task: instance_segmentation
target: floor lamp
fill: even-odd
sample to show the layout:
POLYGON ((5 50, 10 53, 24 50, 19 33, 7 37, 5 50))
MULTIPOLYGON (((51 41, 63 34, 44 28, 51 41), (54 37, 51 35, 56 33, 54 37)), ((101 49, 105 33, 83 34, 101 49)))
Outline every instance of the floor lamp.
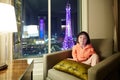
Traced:
MULTIPOLYGON (((7 44, 8 40, 7 37, 8 39, 8 34, 10 33, 17 32, 17 27, 16 18, 15 11, 14 7, 10 4, 4 3, 0 3, 0 34, 2 34, 2 36, 5 36, 5 39, 3 39, 5 43, 1 43, 4 44, 4 48, 5 46, 4 51, 5 49, 4 53, 0 52, 0 70, 6 69, 8 66, 7 62, 8 58, 8 42, 7 44)), ((1 41, 0 39, 1 42, 2 38, 0 35, 1 39, 0 37, 1 41)), ((0 47, 2 47, 1 44, 0 47)))

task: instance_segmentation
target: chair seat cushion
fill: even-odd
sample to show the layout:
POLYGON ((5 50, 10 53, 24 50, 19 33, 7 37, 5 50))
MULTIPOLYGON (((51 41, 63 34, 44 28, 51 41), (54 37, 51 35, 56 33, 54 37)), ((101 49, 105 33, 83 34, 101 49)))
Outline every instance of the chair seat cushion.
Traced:
POLYGON ((51 80, 83 80, 81 79, 76 77, 76 76, 66 73, 65 72, 54 69, 49 69, 48 72, 48 77, 47 78, 51 80))
POLYGON ((64 60, 63 60, 58 63, 53 67, 54 69, 62 71, 73 75, 81 79, 86 80, 88 79, 88 69, 92 66, 81 63, 76 62, 76 61, 66 59, 64 60))

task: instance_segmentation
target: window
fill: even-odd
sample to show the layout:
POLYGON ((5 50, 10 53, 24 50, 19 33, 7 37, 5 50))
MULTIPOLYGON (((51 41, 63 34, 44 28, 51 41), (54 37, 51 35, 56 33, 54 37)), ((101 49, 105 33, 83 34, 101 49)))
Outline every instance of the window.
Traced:
POLYGON ((14 58, 31 58, 42 57, 44 53, 45 54, 48 54, 46 53, 52 52, 64 50, 72 48, 72 47, 75 43, 76 39, 76 34, 80 31, 79 28, 80 27, 78 24, 78 15, 81 15, 79 14, 78 13, 79 7, 77 6, 79 2, 79 0, 51 0, 50 6, 47 4, 49 4, 48 0, 15 0, 15 4, 17 16, 17 20, 21 23, 18 27, 19 27, 19 31, 16 35, 15 33, 15 44, 14 58), (22 4, 17 4, 19 2, 22 4), (50 13, 49 10, 49 6, 50 8, 50 13), (49 23, 50 21, 50 25, 49 23), (20 13, 22 14, 19 14, 20 13))

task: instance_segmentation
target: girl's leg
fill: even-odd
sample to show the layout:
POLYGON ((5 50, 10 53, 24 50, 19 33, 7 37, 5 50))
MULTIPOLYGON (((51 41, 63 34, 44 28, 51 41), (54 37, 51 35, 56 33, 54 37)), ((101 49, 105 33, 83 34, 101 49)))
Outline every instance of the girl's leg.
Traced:
POLYGON ((82 62, 82 63, 87 64, 92 66, 96 65, 99 61, 99 58, 97 54, 93 54, 88 60, 82 62))

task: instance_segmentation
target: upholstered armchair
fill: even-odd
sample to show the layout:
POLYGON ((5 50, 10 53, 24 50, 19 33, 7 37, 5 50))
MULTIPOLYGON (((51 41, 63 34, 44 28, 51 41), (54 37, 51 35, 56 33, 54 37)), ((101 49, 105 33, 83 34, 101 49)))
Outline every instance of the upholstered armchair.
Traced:
MULTIPOLYGON (((100 62, 96 65, 92 67, 91 66, 88 70, 88 80, 119 80, 120 72, 119 74, 120 68, 119 70, 120 64, 119 66, 120 62, 120 53, 115 53, 113 50, 113 40, 111 39, 91 39, 91 42, 93 46, 95 49, 95 50, 100 57, 100 62)), ((65 72, 54 69, 53 66, 60 62, 61 61, 67 58, 71 58, 72 56, 71 54, 72 50, 66 50, 64 51, 60 51, 52 53, 46 54, 45 54, 43 58, 44 58, 43 67, 44 65, 43 74, 44 72, 43 76, 44 80, 83 80, 75 76, 65 72)))

